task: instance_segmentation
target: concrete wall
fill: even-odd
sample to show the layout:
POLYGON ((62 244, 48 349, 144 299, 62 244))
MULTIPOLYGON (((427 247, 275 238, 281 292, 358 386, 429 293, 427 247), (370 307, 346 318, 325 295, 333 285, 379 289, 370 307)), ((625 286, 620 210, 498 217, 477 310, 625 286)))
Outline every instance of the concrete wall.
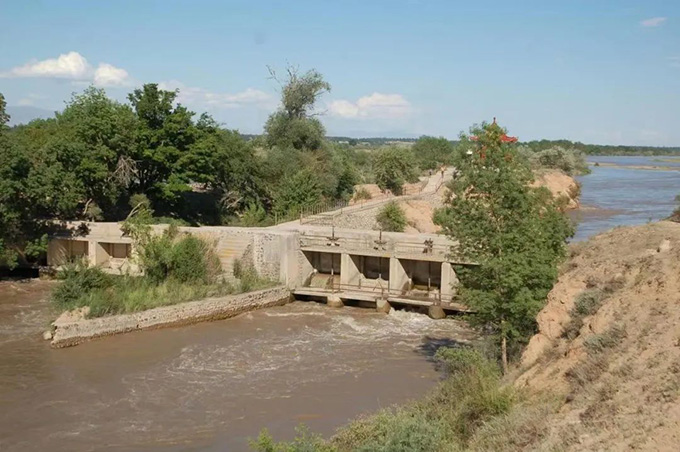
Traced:
MULTIPOLYGON (((234 262, 238 259, 253 265, 260 275, 283 283, 292 288, 300 283, 300 266, 298 261, 299 245, 295 231, 281 231, 264 228, 200 227, 180 227, 178 231, 196 235, 214 244, 216 252, 220 260, 225 278, 233 278, 234 262)), ((119 223, 85 223, 87 231, 85 234, 77 232, 83 223, 74 222, 67 225, 73 233, 51 238, 48 245, 47 261, 50 266, 58 266, 63 264, 70 258, 81 256, 86 258, 91 264, 118 271, 134 269, 134 249, 131 238, 123 235, 119 223), (130 258, 119 258, 121 254, 129 254, 130 258), (120 248, 126 246, 131 248, 120 248)), ((161 234, 169 226, 165 225, 157 225, 153 227, 155 233, 161 234)))

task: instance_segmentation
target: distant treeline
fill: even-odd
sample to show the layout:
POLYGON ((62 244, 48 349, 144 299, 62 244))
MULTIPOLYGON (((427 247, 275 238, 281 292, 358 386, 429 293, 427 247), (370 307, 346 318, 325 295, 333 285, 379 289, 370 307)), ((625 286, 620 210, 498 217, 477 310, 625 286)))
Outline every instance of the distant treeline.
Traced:
MULTIPOLYGON (((589 155, 669 155, 680 154, 680 147, 635 146, 629 145, 610 145, 588 144, 563 139, 561 140, 544 140, 523 141, 518 144, 528 147, 531 151, 540 151, 556 147, 561 147, 565 149, 574 149, 589 155)), ((327 141, 338 143, 346 143, 352 146, 369 145, 373 147, 386 146, 397 142, 406 143, 414 143, 419 140, 415 138, 385 137, 367 137, 357 138, 341 136, 327 136, 327 141)), ((255 139, 261 136, 253 134, 242 134, 243 138, 247 140, 255 139)), ((458 144, 459 140, 447 140, 454 146, 458 144)))
POLYGON ((643 146, 609 145, 586 144, 567 140, 533 140, 535 141, 524 142, 520 144, 528 147, 533 151, 538 151, 555 147, 572 148, 582 152, 588 155, 665 155, 680 154, 680 147, 665 147, 643 146))

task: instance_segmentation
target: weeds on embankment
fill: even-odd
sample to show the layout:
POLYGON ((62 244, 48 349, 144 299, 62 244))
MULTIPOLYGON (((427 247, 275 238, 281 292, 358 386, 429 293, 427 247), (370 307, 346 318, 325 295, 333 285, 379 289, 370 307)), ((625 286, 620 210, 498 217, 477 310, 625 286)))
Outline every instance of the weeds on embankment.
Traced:
POLYGON ((63 281, 52 293, 52 302, 63 311, 89 306, 89 317, 93 317, 134 312, 209 297, 240 293, 274 286, 274 282, 259 276, 253 267, 242 263, 235 266, 238 270, 234 284, 221 279, 221 268, 219 260, 210 244, 194 236, 177 234, 172 228, 161 235, 149 237, 139 249, 139 262, 144 276, 118 275, 107 274, 98 267, 89 267, 85 262, 74 262, 65 266, 57 277, 63 281))
POLYGON ((510 451, 519 450, 537 442, 547 434, 547 414, 555 410, 556 405, 550 400, 528 400, 510 385, 504 384, 497 364, 488 360, 475 350, 462 348, 441 348, 435 356, 449 375, 426 399, 411 404, 384 409, 373 415, 360 417, 338 431, 336 435, 327 441, 303 428, 298 429, 298 436, 291 442, 276 443, 265 429, 250 446, 259 452, 350 451, 393 452, 465 451, 510 451))

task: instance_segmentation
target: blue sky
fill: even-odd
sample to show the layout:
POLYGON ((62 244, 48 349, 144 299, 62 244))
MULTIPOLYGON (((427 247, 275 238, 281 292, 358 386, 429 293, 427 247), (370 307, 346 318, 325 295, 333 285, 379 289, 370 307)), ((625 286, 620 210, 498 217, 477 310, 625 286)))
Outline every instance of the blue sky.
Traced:
POLYGON ((94 82, 119 101, 140 83, 157 82, 168 88, 180 88, 180 101, 198 112, 207 111, 228 127, 259 134, 269 113, 278 106, 277 84, 268 78, 267 65, 282 71, 288 62, 304 70, 316 67, 332 85, 332 92, 323 97, 318 109, 330 135, 397 136, 440 135, 453 138, 474 123, 495 117, 520 139, 565 138, 592 143, 680 146, 680 1, 465 1, 208 1, 69 1, 0 0, 0 89, 10 106, 27 105, 53 110, 61 109, 72 93, 94 82))

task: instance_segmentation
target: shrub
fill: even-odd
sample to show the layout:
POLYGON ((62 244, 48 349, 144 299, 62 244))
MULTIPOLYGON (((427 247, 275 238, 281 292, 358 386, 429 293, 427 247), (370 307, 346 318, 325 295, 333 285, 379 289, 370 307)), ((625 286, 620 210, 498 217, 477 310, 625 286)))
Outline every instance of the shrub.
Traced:
POLYGON ((611 328, 604 333, 590 336, 583 342, 588 351, 592 353, 600 353, 619 344, 622 339, 625 338, 626 334, 625 330, 622 326, 617 324, 612 326, 611 328))
POLYGON ((273 286, 272 285, 276 283, 268 278, 261 277, 253 265, 245 262, 239 259, 235 259, 233 266, 233 274, 235 278, 239 279, 241 292, 247 292, 273 286))
POLYGON ((250 441, 250 448, 255 451, 260 452, 331 452, 337 450, 325 442, 321 436, 309 432, 308 428, 302 425, 296 428, 297 435, 293 441, 276 443, 267 430, 263 429, 256 440, 250 441))
POLYGON ((586 289, 577 296, 574 306, 570 313, 570 321, 565 327, 563 333, 563 337, 570 339, 577 337, 583 324, 583 318, 595 314, 601 306, 604 300, 604 294, 602 290, 598 289, 586 289))
POLYGON ((370 193, 366 188, 362 187, 361 187, 356 190, 355 190, 353 198, 355 200, 353 201, 368 200, 372 199, 372 195, 370 193))
POLYGON ((98 267, 88 267, 86 262, 81 261, 77 261, 65 265, 61 271, 57 274, 58 279, 64 282, 55 288, 52 294, 52 298, 55 304, 62 309, 69 310, 78 307, 85 306, 82 299, 82 295, 96 290, 101 290, 111 287, 113 284, 112 276, 105 273, 98 267))
POLYGON ((240 226, 251 227, 260 226, 267 222, 267 215, 265 209, 259 204, 251 203, 244 211, 239 221, 240 226))
POLYGON ((376 220, 382 230, 392 232, 403 232, 407 224, 406 216, 403 210, 396 201, 390 201, 381 209, 376 218, 376 220))
POLYGON ((194 283, 207 283, 213 280, 219 272, 219 260, 210 246, 204 240, 192 235, 185 235, 172 246, 169 277, 183 283, 193 282, 194 283))
POLYGON ((390 190, 397 195, 401 194, 404 182, 416 182, 418 179, 418 170, 414 160, 413 154, 410 150, 401 148, 385 148, 375 153, 372 164, 377 185, 383 190, 390 190))
POLYGON ((219 261, 212 247, 202 239, 192 235, 186 234, 179 236, 177 228, 172 225, 160 235, 151 236, 140 244, 139 249, 140 266, 145 276, 155 283, 160 283, 171 278, 184 283, 208 283, 214 280, 221 271, 219 261))
POLYGON ((595 314, 599 309, 603 301, 603 296, 602 291, 595 289, 587 290, 578 295, 574 307, 574 312, 579 316, 583 317, 595 314))

